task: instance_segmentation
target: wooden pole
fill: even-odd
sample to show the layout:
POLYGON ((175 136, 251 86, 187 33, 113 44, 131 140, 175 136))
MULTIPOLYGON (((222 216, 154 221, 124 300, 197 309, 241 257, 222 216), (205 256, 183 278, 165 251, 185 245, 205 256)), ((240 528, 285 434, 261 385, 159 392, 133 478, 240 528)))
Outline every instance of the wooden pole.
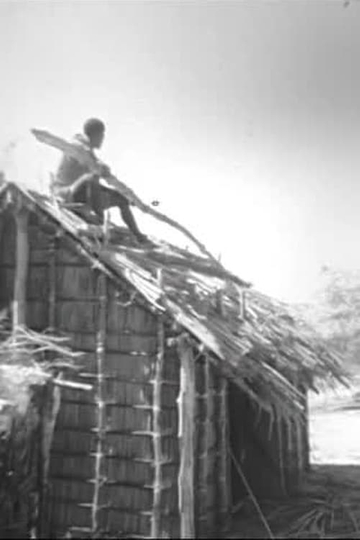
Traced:
POLYGON ((213 398, 213 390, 210 386, 210 363, 208 355, 205 355, 204 360, 204 369, 203 373, 204 377, 204 393, 202 397, 205 401, 205 406, 206 416, 204 421, 203 436, 203 452, 199 457, 201 466, 200 471, 200 487, 199 523, 199 535, 201 539, 207 536, 208 528, 208 491, 209 469, 209 458, 208 453, 210 446, 211 427, 210 422, 211 407, 213 398))
POLYGON ((27 282, 28 268, 29 252, 28 229, 28 211, 24 208, 20 208, 15 212, 16 232, 16 263, 14 289, 13 312, 13 332, 15 333, 21 327, 25 326, 26 322, 26 300, 27 282))
POLYGON ((48 261, 49 267, 49 297, 48 312, 49 328, 52 332, 55 328, 56 302, 56 258, 57 242, 57 238, 55 235, 51 240, 49 248, 49 257, 48 261))
MULTIPOLYGON (((160 316, 157 320, 157 354, 155 372, 153 383, 153 433, 154 455, 154 495, 153 510, 151 518, 151 538, 161 538, 161 503, 162 481, 162 459, 161 436, 161 395, 162 381, 164 362, 164 350, 165 338, 164 325, 160 316)), ((158 274, 158 282, 160 289, 162 285, 162 274, 160 270, 158 274)))
POLYGON ((305 415, 303 432, 304 442, 304 447, 305 471, 310 471, 310 441, 309 418, 309 412, 308 397, 306 389, 303 388, 304 398, 304 415, 305 415))
POLYGON ((107 287, 107 278, 103 273, 99 273, 98 280, 99 309, 98 328, 96 339, 97 380, 97 393, 96 397, 97 415, 97 437, 95 459, 95 467, 94 490, 92 505, 92 535, 95 539, 101 537, 101 528, 99 520, 100 504, 100 492, 104 482, 103 470, 104 460, 104 445, 106 434, 106 418, 104 388, 104 370, 105 352, 106 330, 107 287))
POLYGON ((304 469, 304 460, 302 438, 303 432, 301 424, 299 419, 297 419, 295 423, 296 435, 297 458, 298 471, 299 479, 300 479, 304 469))
POLYGON ((286 482, 285 473, 284 454, 283 433, 282 429, 283 425, 282 418, 276 414, 277 437, 278 439, 279 463, 280 483, 281 487, 282 495, 287 496, 286 482))
POLYGON ((180 467, 178 480, 179 498, 180 528, 180 538, 195 538, 194 501, 194 442, 195 420, 194 416, 195 410, 195 370, 194 359, 191 346, 184 336, 178 343, 178 351, 181 364, 180 373, 180 392, 178 401, 179 415, 179 434, 180 456, 180 467))
POLYGON ((220 380, 219 397, 219 410, 220 434, 219 457, 218 476, 219 480, 219 501, 220 523, 220 532, 225 533, 229 527, 230 521, 231 489, 229 450, 230 444, 229 437, 228 414, 228 407, 227 403, 228 395, 228 381, 222 376, 220 380))

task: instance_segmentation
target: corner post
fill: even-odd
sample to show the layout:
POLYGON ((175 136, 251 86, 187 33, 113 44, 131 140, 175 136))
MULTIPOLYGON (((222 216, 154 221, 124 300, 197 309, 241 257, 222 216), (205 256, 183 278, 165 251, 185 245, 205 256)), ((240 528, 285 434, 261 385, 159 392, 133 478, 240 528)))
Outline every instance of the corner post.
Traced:
MULTIPOLYGON (((157 351, 155 369, 155 374, 153 384, 153 404, 152 408, 153 420, 153 434, 154 456, 154 491, 153 510, 151 518, 151 538, 160 538, 162 533, 161 526, 161 504, 163 484, 162 465, 163 460, 162 453, 162 442, 161 438, 162 432, 161 422, 162 406, 162 402, 161 398, 162 392, 162 382, 164 363, 165 352, 164 348, 165 340, 165 333, 164 324, 160 314, 157 317, 157 351)), ((158 285, 162 289, 163 281, 162 270, 160 270, 157 276, 158 285)))
POLYGON ((26 304, 27 282, 28 271, 29 251, 28 228, 28 210, 20 203, 14 212, 14 216, 16 225, 16 265, 15 272, 14 293, 13 306, 12 329, 15 334, 20 327, 24 327, 26 323, 26 304))
POLYGON ((186 337, 184 337, 178 341, 178 349, 181 366, 180 369, 180 391, 178 400, 179 424, 180 467, 178 480, 179 498, 180 530, 180 538, 195 538, 194 499, 194 445, 195 423, 195 370, 194 359, 191 345, 186 337))

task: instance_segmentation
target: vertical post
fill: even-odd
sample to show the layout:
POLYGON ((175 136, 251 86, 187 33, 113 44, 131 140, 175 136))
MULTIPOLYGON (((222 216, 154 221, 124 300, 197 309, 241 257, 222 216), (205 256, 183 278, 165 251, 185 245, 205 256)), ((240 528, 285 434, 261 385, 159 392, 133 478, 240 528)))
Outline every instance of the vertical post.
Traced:
POLYGON ((284 455, 283 432, 283 421, 281 416, 276 412, 276 420, 277 432, 278 444, 280 476, 280 483, 282 495, 287 495, 286 482, 285 472, 284 455))
POLYGON ((295 423, 296 429, 296 435, 297 457, 297 461, 299 478, 299 480, 304 470, 304 466, 303 443, 303 430, 301 424, 301 420, 297 418, 295 423))
POLYGON ((13 332, 15 332, 21 327, 25 326, 26 322, 26 293, 28 269, 29 252, 28 235, 28 212, 26 208, 20 208, 15 212, 16 232, 16 259, 15 278, 14 289, 13 312, 13 317, 12 321, 13 325, 13 332))
POLYGON ((204 355, 204 370, 203 374, 204 378, 203 384, 204 390, 204 394, 199 396, 203 401, 201 409, 205 409, 205 418, 203 422, 203 428, 200 432, 203 437, 200 448, 202 449, 201 455, 198 458, 200 463, 199 486, 200 495, 199 506, 199 514, 198 518, 199 526, 198 536, 202 538, 207 536, 208 518, 208 490, 209 468, 209 458, 208 453, 210 445, 210 427, 211 402, 214 397, 210 394, 214 391, 210 387, 210 364, 208 355, 204 355))
POLYGON ((100 504, 100 492, 104 482, 103 470, 104 452, 104 444, 106 425, 106 418, 104 388, 104 370, 105 352, 106 330, 107 287, 107 277, 101 272, 97 279, 99 303, 98 328, 96 338, 97 383, 97 394, 95 400, 97 408, 97 437, 95 459, 95 466, 94 489, 92 508, 92 533, 93 537, 101 537, 101 529, 99 520, 100 504))
POLYGON ((303 393, 304 397, 304 416, 305 414, 304 423, 303 433, 304 443, 304 455, 305 453, 304 459, 305 463, 304 464, 305 471, 309 472, 310 468, 310 439, 309 420, 309 416, 308 395, 306 389, 302 388, 303 393))
POLYGON ((219 397, 219 410, 220 434, 219 457, 219 501, 220 523, 220 532, 225 533, 230 524, 229 520, 230 516, 231 496, 230 467, 230 462, 229 458, 230 454, 229 431, 228 418, 228 407, 227 403, 228 395, 228 382, 223 376, 220 380, 219 397))
MULTIPOLYGON (((51 449, 51 445, 57 416, 60 406, 60 389, 53 385, 45 390, 45 403, 52 402, 46 406, 41 419, 40 434, 42 442, 41 450, 39 458, 39 482, 40 486, 39 511, 39 526, 38 533, 41 537, 49 533, 48 528, 47 504, 49 488, 48 483, 48 473, 51 449)), ((55 234, 50 241, 48 255, 48 280, 49 284, 48 305, 48 324, 49 330, 54 331, 56 323, 56 263, 57 235, 55 234)), ((46 358, 51 361, 54 357, 54 353, 49 353, 46 358)))
MULTIPOLYGON (((161 436, 161 394, 164 359, 164 345, 165 341, 164 326, 161 316, 158 316, 157 323, 157 353, 155 370, 155 374, 153 382, 153 405, 152 409, 153 415, 153 433, 154 455, 154 491, 153 510, 151 518, 151 538, 161 538, 161 502, 162 480, 162 459, 161 436)), ((162 274, 159 270, 158 277, 158 282, 160 289, 162 286, 162 274)))
POLYGON ((191 346, 185 337, 178 341, 178 351, 181 364, 180 371, 180 392, 178 401, 179 415, 179 434, 180 456, 180 466, 178 482, 179 496, 180 530, 180 538, 195 538, 194 507, 194 439, 195 421, 194 417, 195 409, 195 371, 194 360, 191 346))
POLYGON ((49 329, 54 330, 55 328, 56 297, 56 256, 57 242, 57 238, 55 235, 51 240, 49 248, 49 258, 48 262, 49 266, 49 288, 48 319, 48 323, 49 329))

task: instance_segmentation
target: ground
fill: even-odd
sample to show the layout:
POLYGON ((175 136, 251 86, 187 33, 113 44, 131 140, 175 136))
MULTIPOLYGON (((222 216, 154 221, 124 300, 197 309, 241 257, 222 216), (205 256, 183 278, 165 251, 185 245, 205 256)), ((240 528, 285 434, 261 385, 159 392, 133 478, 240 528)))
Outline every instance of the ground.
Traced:
POLYGON ((319 396, 310 396, 310 425, 311 459, 314 464, 354 465, 358 465, 360 469, 360 376, 355 376, 352 388, 324 392, 319 396))
POLYGON ((303 492, 296 498, 286 501, 259 501, 264 518, 260 517, 259 511, 254 511, 254 504, 249 500, 239 515, 234 517, 232 531, 227 538, 360 538, 360 375, 356 375, 351 389, 326 390, 319 395, 310 397, 310 437, 312 470, 304 483, 303 492))

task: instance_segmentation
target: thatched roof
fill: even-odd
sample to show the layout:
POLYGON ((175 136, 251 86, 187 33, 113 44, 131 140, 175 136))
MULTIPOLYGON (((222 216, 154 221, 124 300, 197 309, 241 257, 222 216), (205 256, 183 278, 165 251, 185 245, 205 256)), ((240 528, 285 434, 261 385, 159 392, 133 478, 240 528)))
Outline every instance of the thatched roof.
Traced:
POLYGON ((155 311, 161 313, 192 335, 200 350, 207 351, 225 375, 230 377, 264 408, 275 407, 286 414, 285 408, 302 407, 301 398, 294 385, 300 382, 309 387, 314 387, 317 378, 329 377, 335 380, 344 380, 339 360, 323 347, 320 340, 302 323, 297 320, 289 307, 249 287, 246 282, 219 270, 219 266, 205 258, 160 241, 155 241, 155 247, 143 248, 133 241, 127 230, 117 229, 118 242, 105 244, 90 236, 80 233, 88 231, 87 223, 72 211, 59 206, 46 196, 7 183, 3 184, 2 197, 11 192, 21 195, 26 203, 46 219, 50 220, 67 234, 94 266, 104 271, 114 279, 121 279, 129 284, 133 293, 155 311))

